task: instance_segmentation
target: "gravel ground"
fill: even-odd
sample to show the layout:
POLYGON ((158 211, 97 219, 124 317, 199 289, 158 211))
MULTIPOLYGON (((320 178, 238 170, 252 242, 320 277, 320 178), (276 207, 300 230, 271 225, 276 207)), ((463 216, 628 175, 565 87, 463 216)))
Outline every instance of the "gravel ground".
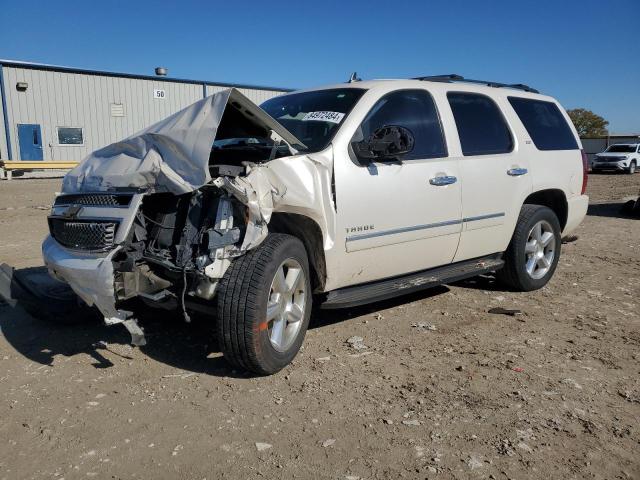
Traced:
MULTIPOLYGON (((623 201, 640 190, 640 175, 591 175, 589 189, 592 205, 575 241, 564 245, 558 270, 550 285, 535 293, 506 293, 487 276, 363 308, 314 314, 303 350, 290 367, 269 378, 251 378, 229 368, 212 342, 206 318, 190 324, 149 313, 144 321, 150 344, 140 349, 128 346, 128 334, 120 327, 106 328, 96 321, 73 327, 52 326, 25 313, 20 307, 0 306, 0 479, 55 478, 75 479, 244 478, 384 479, 389 478, 640 478, 640 231, 640 220, 624 218, 618 212, 623 201), (512 316, 488 313, 494 307, 520 310, 523 314, 512 316), (357 349, 346 340, 361 336, 364 348, 357 349)), ((38 247, 47 230, 45 216, 60 179, 18 179, 0 183, 0 260, 18 268, 42 265, 38 247)))

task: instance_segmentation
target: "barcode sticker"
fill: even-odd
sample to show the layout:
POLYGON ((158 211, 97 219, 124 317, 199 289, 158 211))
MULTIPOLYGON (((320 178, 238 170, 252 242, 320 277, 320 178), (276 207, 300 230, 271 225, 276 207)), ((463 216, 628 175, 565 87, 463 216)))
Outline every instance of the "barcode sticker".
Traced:
POLYGON ((340 112, 324 111, 314 111, 306 114, 302 119, 302 121, 322 121, 334 123, 339 123, 344 118, 345 114, 340 112))

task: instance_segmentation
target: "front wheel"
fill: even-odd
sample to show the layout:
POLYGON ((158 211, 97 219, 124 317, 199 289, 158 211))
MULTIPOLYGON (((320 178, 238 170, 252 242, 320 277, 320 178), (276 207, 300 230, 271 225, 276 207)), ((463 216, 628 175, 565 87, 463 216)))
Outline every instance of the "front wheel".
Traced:
POLYGON ((307 255, 303 243, 293 236, 282 234, 269 234, 259 247, 234 260, 219 284, 217 296, 217 331, 221 348, 226 359, 233 365, 261 375, 273 374, 288 365, 297 354, 303 342, 310 318, 312 299, 307 255))
POLYGON ((636 171, 636 164, 635 159, 633 162, 632 160, 628 168, 627 172, 630 174, 634 174, 636 171))
POLYGON ((541 288, 548 283, 555 271, 559 259, 561 248, 561 228, 556 215, 552 210, 544 206, 525 204, 521 210, 512 239, 504 255, 505 264, 502 270, 497 272, 497 277, 501 282, 518 291, 531 291, 541 288))

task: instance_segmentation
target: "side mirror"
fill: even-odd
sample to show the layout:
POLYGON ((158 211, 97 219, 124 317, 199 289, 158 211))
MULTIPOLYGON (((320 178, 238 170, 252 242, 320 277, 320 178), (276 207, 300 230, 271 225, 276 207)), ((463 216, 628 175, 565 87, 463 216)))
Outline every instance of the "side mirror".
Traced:
POLYGON ((397 160, 401 156, 411 152, 414 148, 415 140, 411 131, 405 127, 390 125, 378 129, 367 139, 352 143, 352 147, 358 158, 371 161, 380 160, 397 160))

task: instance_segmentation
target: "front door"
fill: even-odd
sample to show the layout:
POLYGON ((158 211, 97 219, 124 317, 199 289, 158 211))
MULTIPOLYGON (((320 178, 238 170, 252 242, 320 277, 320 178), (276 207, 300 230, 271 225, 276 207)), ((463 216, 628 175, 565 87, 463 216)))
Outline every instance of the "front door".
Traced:
POLYGON ((34 160, 39 161, 43 160, 43 153, 41 129, 39 124, 18 124, 18 135, 20 151, 20 160, 34 160))
POLYGON ((368 139, 372 133, 385 126, 401 126, 411 131, 415 140, 413 151, 396 160, 368 162, 358 158, 352 148, 338 147, 335 152, 335 170, 337 217, 337 242, 343 243, 346 254, 336 267, 345 283, 356 284, 418 271, 450 263, 454 256, 458 243, 462 225, 461 194, 457 159, 449 158, 437 107, 430 93, 424 89, 396 90, 385 95, 373 106, 356 131, 352 141, 368 139))

